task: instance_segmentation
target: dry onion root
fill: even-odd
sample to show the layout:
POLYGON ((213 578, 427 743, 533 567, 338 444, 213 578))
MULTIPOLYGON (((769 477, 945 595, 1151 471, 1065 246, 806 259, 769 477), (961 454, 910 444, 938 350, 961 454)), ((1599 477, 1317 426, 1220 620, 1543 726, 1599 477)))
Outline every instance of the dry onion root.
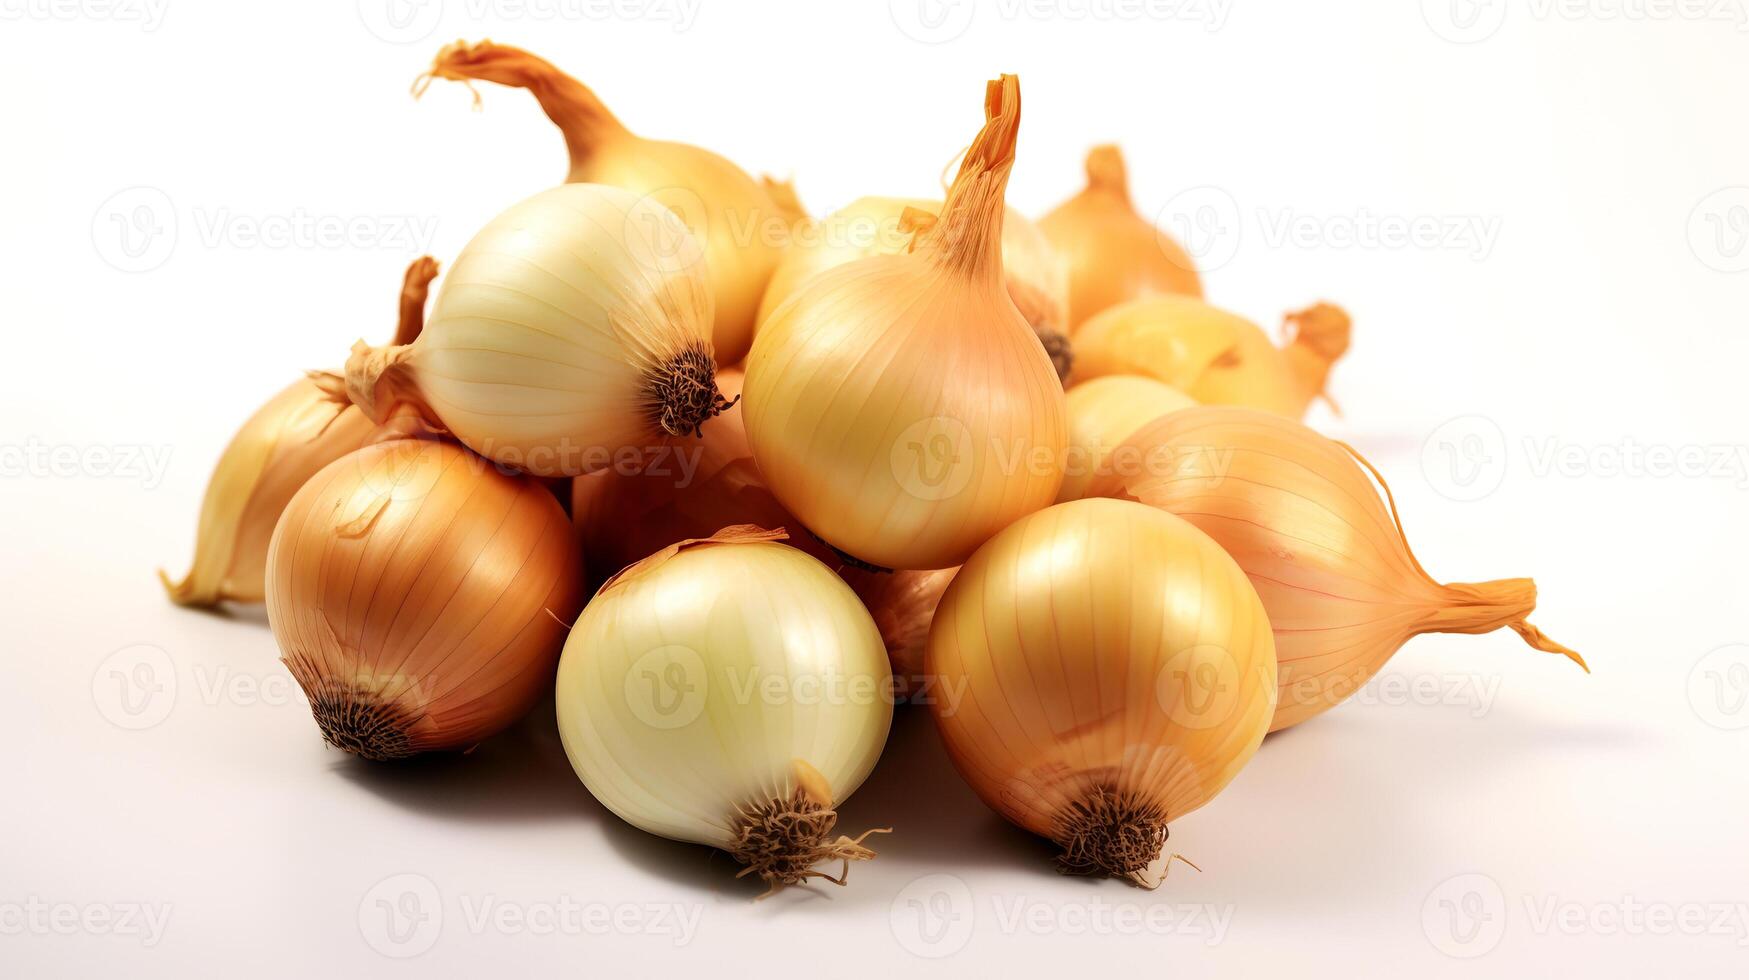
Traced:
POLYGON ((716 386, 709 329, 711 301, 692 236, 674 215, 653 200, 605 185, 568 184, 541 192, 507 209, 473 237, 454 262, 419 339, 410 345, 373 349, 358 343, 347 363, 344 385, 353 402, 374 419, 406 405, 488 459, 541 477, 575 476, 606 467, 622 454, 650 452, 692 435, 729 405, 716 386))
POLYGON ((1000 234, 1020 115, 1018 80, 1008 75, 986 86, 986 120, 951 187, 940 219, 915 237, 909 253, 866 257, 813 276, 762 325, 747 364, 744 419, 760 470, 783 506, 844 555, 871 565, 896 569, 933 569, 957 565, 995 531, 1052 500, 1060 484, 1067 437, 1062 390, 1051 362, 1008 294, 1003 281, 1000 234))
POLYGON ((1155 887, 1174 856, 1164 853, 1168 822, 1199 808, 1226 786, 1260 746, 1275 708, 1275 648, 1259 597, 1238 566, 1214 542, 1182 519, 1123 500, 1082 500, 1054 506, 1017 521, 981 547, 951 583, 935 615, 927 651, 927 672, 956 697, 934 701, 933 710, 952 762, 987 804, 1014 823, 1063 846, 1058 868, 1067 873, 1108 875, 1155 887))
POLYGON ((1509 626, 1536 650, 1560 654, 1585 667, 1582 656, 1548 638, 1525 620, 1537 603, 1535 584, 1526 577, 1473 584, 1441 584, 1428 575, 1411 551, 1388 490, 1375 469, 1349 447, 1290 420, 1251 410, 1199 406, 1174 413, 1143 427, 1119 451, 1129 456, 1154 459, 1155 464, 1102 478, 1092 489, 1093 494, 1130 498, 1184 517, 1219 543, 1251 577, 1275 630, 1280 669, 1279 703, 1271 731, 1289 727, 1333 707, 1357 691, 1410 637, 1429 632, 1482 633, 1509 626))
MULTIPOLYGON (((800 223, 797 238, 775 270, 760 305, 758 323, 765 323, 781 304, 797 292, 804 283, 823 272, 872 255, 903 253, 909 249, 913 236, 934 224, 944 205, 941 200, 869 196, 857 200, 817 222, 800 223)), ((1061 378, 1067 378, 1072 364, 1072 350, 1068 335, 1068 285, 1065 265, 1037 226, 1014 208, 1008 206, 1002 219, 1002 267, 1010 298, 1037 335, 1061 378)), ((774 198, 780 198, 785 212, 804 214, 789 184, 767 183, 774 198)))
POLYGON ((508 476, 453 443, 406 438, 367 447, 328 465, 293 496, 274 533, 267 568, 267 615, 284 661, 308 698, 325 742, 365 758, 384 762, 434 750, 463 750, 512 724, 549 690, 568 622, 581 604, 582 563, 561 507, 549 491, 530 479, 508 476))
POLYGON ((619 817, 649 833, 724 849, 773 889, 818 877, 843 885, 846 877, 814 870, 823 861, 851 862, 875 856, 862 837, 834 836, 838 807, 874 769, 892 718, 891 681, 879 633, 849 587, 821 563, 781 543, 786 533, 743 526, 724 528, 704 539, 678 542, 611 577, 584 611, 566 644, 557 679, 558 722, 566 753, 588 790, 619 817))
POLYGON ((459 41, 442 48, 427 73, 415 82, 415 94, 422 94, 434 77, 470 83, 477 79, 527 89, 562 132, 570 157, 569 182, 608 184, 651 197, 676 213, 700 240, 715 311, 711 334, 718 363, 726 366, 740 361, 748 350, 760 297, 779 257, 786 220, 760 184, 727 159, 693 145, 644 139, 631 133, 586 86, 530 52, 486 40, 472 45, 459 41))
POLYGON ((1069 287, 1068 328, 1073 334, 1091 317, 1113 306, 1136 299, 1163 294, 1179 294, 1201 298, 1203 292, 1194 261, 1174 239, 1137 214, 1130 198, 1125 165, 1117 146, 1107 145, 1094 148, 1086 158, 1087 187, 1039 221, 1039 229, 1067 263, 1069 287))
MULTIPOLYGON (((307 376, 293 383, 255 412, 227 445, 209 481, 199 520, 194 560, 190 571, 177 582, 160 569, 158 574, 172 602, 188 607, 213 607, 222 602, 257 603, 264 599, 268 543, 281 512, 304 482, 330 462, 365 445, 402 434, 404 427, 399 420, 380 428, 333 388, 307 376)), ((421 331, 428 286, 439 270, 435 260, 424 256, 408 266, 403 281, 394 344, 412 343, 421 331)))
POLYGON ((1074 337, 1078 356, 1073 384, 1110 375, 1144 375, 1174 386, 1202 404, 1253 407, 1298 420, 1316 398, 1323 396, 1331 367, 1348 349, 1352 321, 1341 308, 1325 302, 1286 316, 1287 347, 1277 349, 1261 329, 1246 319, 1191 297, 1171 296, 1129 302, 1109 309, 1083 324, 1074 337))

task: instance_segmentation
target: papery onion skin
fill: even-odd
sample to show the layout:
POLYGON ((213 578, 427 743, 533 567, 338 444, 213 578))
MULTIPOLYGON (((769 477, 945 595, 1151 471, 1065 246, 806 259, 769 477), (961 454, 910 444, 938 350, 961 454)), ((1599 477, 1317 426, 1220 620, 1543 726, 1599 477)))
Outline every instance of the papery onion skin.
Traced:
POLYGON ((897 696, 906 699, 929 696, 932 684, 927 677, 924 663, 930 626, 941 598, 959 568, 917 571, 879 572, 847 567, 839 571, 863 602, 881 633, 893 674, 897 696))
POLYGON ((1086 159, 1087 187, 1039 221, 1038 227, 1067 263, 1069 287, 1068 325, 1071 336, 1091 317, 1122 302, 1162 294, 1181 294, 1200 298, 1204 294, 1194 261, 1174 239, 1137 213, 1130 198, 1124 161, 1116 145, 1095 146, 1086 159))
POLYGON ((267 611, 284 662, 307 696, 326 742, 371 760, 393 760, 429 751, 466 749, 515 722, 549 689, 568 623, 581 605, 583 567, 562 508, 548 490, 531 479, 508 475, 446 440, 406 439, 367 447, 330 464, 298 490, 274 532, 267 571, 267 611))
POLYGON ((1066 397, 1070 434, 1070 451, 1064 479, 1057 497, 1059 503, 1083 498, 1096 477, 1113 463, 1112 457, 1119 446, 1147 422, 1173 411, 1197 405, 1195 400, 1166 384, 1146 377, 1130 375, 1108 375, 1071 387, 1066 397))
POLYGON ((582 781, 602 804, 629 823, 653 834, 727 850, 774 887, 825 874, 810 870, 817 861, 873 857, 857 840, 830 837, 837 806, 865 780, 878 758, 892 721, 891 680, 879 633, 850 588, 819 562, 779 542, 784 533, 745 527, 724 529, 710 539, 679 543, 613 577, 586 608, 566 643, 557 678, 558 725, 567 754, 582 781))
POLYGON ((719 365, 738 363, 748 350, 760 297, 782 250, 784 216, 759 183, 726 158, 693 145, 640 138, 623 126, 589 88, 533 54, 488 40, 473 44, 458 41, 442 49, 415 89, 421 93, 428 78, 489 81, 529 90, 564 135, 570 158, 569 182, 608 184, 651 197, 679 215, 704 245, 703 263, 714 305, 711 334, 719 365))
MULTIPOLYGON (((914 232, 933 223, 943 206, 942 200, 869 196, 857 200, 817 222, 808 223, 778 265, 761 301, 758 322, 762 324, 808 280, 823 272, 871 255, 900 254, 909 249, 914 232)), ((1002 221, 1002 259, 1004 276, 1010 297, 1051 357, 1060 379, 1067 377, 1073 360, 1067 321, 1067 267, 1038 228, 1015 208, 1007 207, 1002 221)), ((778 194, 788 190, 787 185, 779 185, 778 194)))
POLYGON ((1331 366, 1349 346, 1350 318, 1334 304, 1320 304, 1286 316, 1291 339, 1285 349, 1275 347, 1262 330, 1248 320, 1191 297, 1173 296, 1130 302, 1109 309, 1082 325, 1075 336, 1077 358, 1072 385, 1112 374, 1144 375, 1174 386, 1203 404, 1248 406, 1294 419, 1302 418, 1312 402, 1322 395, 1331 366))
POLYGON ((358 344, 347 364, 345 385, 354 403, 374 418, 405 403, 476 452, 499 463, 542 477, 575 476, 605 467, 618 453, 651 451, 696 433, 729 404, 716 389, 709 332, 711 301, 692 238, 674 215, 650 199, 604 185, 568 184, 539 193, 506 210, 475 235, 452 264, 421 337, 412 345, 374 349, 358 344))
MULTIPOLYGON (((628 465, 626 461, 574 479, 571 490, 571 516, 592 569, 602 580, 621 569, 683 539, 708 537, 724 527, 743 523, 776 528, 796 523, 767 488, 754 462, 742 421, 740 404, 734 404, 705 427, 699 440, 678 441, 666 451, 628 465)), ((804 532, 790 536, 789 544, 834 567, 838 562, 831 548, 804 532)), ((743 373, 728 367, 717 372, 719 388, 733 402, 742 394, 743 373)))
POLYGON ((1276 686, 1274 645, 1261 602, 1239 567, 1211 540, 1184 520, 1126 501, 1092 499, 1059 504, 1018 521, 980 548, 950 585, 934 618, 926 669, 944 694, 932 707, 950 758, 985 802, 1015 824, 1065 847, 1058 867, 1066 872, 1107 874, 1150 885, 1158 882, 1167 824, 1204 805, 1230 782, 1261 744, 1273 712, 1276 686))
MULTIPOLYGON (((264 599, 268 546, 278 518, 299 487, 328 463, 373 442, 402 435, 408 427, 394 419, 381 428, 345 399, 344 393, 308 377, 293 382, 256 411, 230 441, 216 466, 203 500, 194 559, 189 573, 176 582, 160 569, 159 577, 173 603, 191 607, 215 607, 222 602, 259 603, 264 599)), ((436 260, 425 256, 411 263, 403 279, 395 344, 411 343, 420 333, 429 283, 438 273, 436 260)))
POLYGON ((1536 589, 1531 579, 1511 579, 1475 584, 1440 584, 1424 571, 1410 549, 1389 497, 1381 498, 1370 465, 1352 449, 1291 421, 1253 410, 1202 406, 1173 413, 1142 428, 1124 446, 1157 465, 1101 478, 1090 492, 1136 500, 1184 517, 1222 545, 1252 579, 1275 628, 1281 691, 1271 731, 1293 726, 1351 697, 1410 637, 1427 632, 1479 633, 1510 626, 1536 649, 1562 654, 1585 667, 1580 655, 1550 640, 1524 620, 1535 607, 1536 589))
POLYGON ((1067 435, 1061 387, 1050 361, 1007 294, 1001 275, 1000 224, 1019 117, 1019 82, 1006 75, 987 89, 987 121, 950 190, 942 219, 915 238, 912 252, 860 259, 813 277, 762 326, 747 364, 744 418, 758 464, 777 498, 813 532, 853 559, 890 569, 929 569, 956 566, 995 531, 1053 500, 1061 479, 1067 435))

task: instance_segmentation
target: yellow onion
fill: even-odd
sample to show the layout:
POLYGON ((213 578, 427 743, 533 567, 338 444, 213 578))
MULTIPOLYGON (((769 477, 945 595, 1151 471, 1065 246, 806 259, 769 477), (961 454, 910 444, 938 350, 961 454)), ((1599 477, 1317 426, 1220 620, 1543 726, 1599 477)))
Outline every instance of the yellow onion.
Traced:
POLYGON ((1066 401, 1070 431, 1070 447, 1065 468, 1065 476, 1057 497, 1059 503, 1083 498, 1094 479, 1111 465, 1114 451, 1141 426, 1164 414, 1197 404, 1193 399, 1168 385, 1146 377, 1129 375, 1109 375, 1074 386, 1067 392, 1066 401))
POLYGON ((985 123, 952 185, 940 220, 914 238, 910 252, 859 259, 812 277, 762 325, 747 364, 745 420, 760 470, 783 506, 831 545, 858 560, 887 568, 944 568, 960 563, 991 533, 1053 500, 1060 482, 1067 436, 1062 391, 1051 362, 1009 296, 1003 282, 1000 247, 1004 189, 1013 164, 1020 109, 1018 79, 1008 75, 988 85, 985 123))
POLYGON ((881 634, 894 677, 896 693, 902 697, 929 695, 931 683, 925 674, 924 663, 929 630, 941 597, 959 568, 884 572, 848 567, 839 571, 867 608, 881 634))
POLYGON ((728 404, 715 385, 709 334, 711 299, 696 262, 687 259, 697 246, 675 216, 653 201, 616 187, 569 183, 534 195, 497 216, 463 248, 438 294, 425 330, 413 344, 373 349, 359 342, 346 366, 345 386, 353 401, 373 419, 406 404, 486 458, 543 477, 574 476, 604 467, 620 454, 652 451, 692 434, 728 404))
POLYGON ((1069 282, 1068 326, 1071 333, 1100 311, 1127 301, 1161 294, 1204 295, 1194 261, 1174 239, 1137 213, 1130 199, 1125 163, 1116 145, 1096 146, 1086 157, 1087 187, 1039 221, 1040 230, 1067 263, 1069 282))
POLYGON ((295 494, 274 531, 267 567, 267 612, 284 662, 307 696, 325 742, 371 760, 392 760, 427 751, 466 749, 513 723, 549 689, 566 629, 581 603, 582 563, 561 506, 548 490, 530 479, 507 475, 452 443, 406 438, 367 447, 328 465, 295 494))
POLYGON ((1201 807, 1223 789, 1259 748, 1275 706, 1275 652, 1263 606, 1239 567, 1209 538, 1181 519, 1128 501, 1089 499, 1053 506, 1014 523, 979 549, 951 583, 935 616, 927 651, 927 672, 955 697, 935 700, 933 712, 954 765, 988 805, 1014 823, 1061 845, 1060 871, 1122 877, 1152 887, 1165 872, 1167 824, 1201 807))
POLYGON ((849 587, 819 562, 779 542, 785 532, 733 526, 702 540, 679 542, 613 576, 588 606, 566 642, 557 677, 558 723, 565 751, 588 790, 619 817, 649 833, 724 849, 773 888, 817 876, 844 883, 812 867, 823 860, 861 860, 875 856, 858 838, 833 837, 837 808, 869 775, 885 742, 892 716, 890 677, 877 630, 849 587))
MULTIPOLYGON (((807 223, 776 269, 762 299, 758 320, 761 324, 806 282, 822 272, 872 255, 899 254, 908 250, 914 234, 933 225, 944 204, 939 199, 862 197, 818 222, 807 223)), ((1037 226, 1009 206, 1003 216, 1001 246, 1003 271, 1010 298, 1038 336, 1062 378, 1067 377, 1072 359, 1067 333, 1067 279, 1063 263, 1037 226)), ((773 196, 787 192, 794 203, 793 189, 781 184, 773 196)))
POLYGON ((1425 571, 1411 551, 1384 479, 1354 450, 1294 422, 1253 410, 1199 406, 1173 413, 1143 427, 1119 451, 1150 462, 1097 480, 1092 493, 1133 499, 1185 518, 1222 545, 1252 579, 1275 631, 1280 668, 1280 703, 1270 730, 1287 728, 1340 703, 1361 687, 1409 638, 1427 632, 1481 633, 1509 626, 1536 650, 1562 654, 1585 667, 1579 654, 1550 640, 1525 620, 1535 607, 1536 587, 1528 577, 1479 583, 1440 584, 1425 571))
POLYGON ((1313 400, 1323 395, 1330 368, 1348 350, 1351 320, 1341 308, 1323 303, 1286 316, 1287 346, 1277 349, 1260 328, 1243 318, 1190 297, 1174 296, 1131 302, 1107 310, 1081 326, 1074 338, 1077 354, 1073 383, 1114 374, 1145 375, 1172 385, 1203 404, 1253 407, 1295 419, 1301 418, 1313 400))
POLYGON ((703 263, 716 308, 711 334, 719 364, 738 363, 748 350, 760 297, 781 252, 783 217, 759 183, 727 159, 694 145, 641 138, 628 130, 589 88, 531 53, 487 40, 472 45, 459 41, 442 49, 428 72, 416 83, 415 93, 422 93, 432 77, 462 81, 481 80, 528 89, 563 134, 570 157, 569 182, 607 184, 652 197, 680 217, 703 244, 703 263))
MULTIPOLYGON (((741 524, 777 527, 795 523, 763 482, 749 448, 738 404, 733 404, 705 428, 700 439, 677 442, 665 451, 623 461, 573 480, 571 489, 572 517, 591 567, 603 577, 681 540, 707 538, 721 528, 741 524)), ((791 538, 790 544, 829 564, 838 563, 830 548, 804 533, 791 538)), ((721 392, 733 403, 741 395, 743 375, 737 368, 724 368, 716 375, 721 392)))
MULTIPOLYGON (((172 601, 183 606, 212 607, 222 602, 257 603, 264 599, 267 548, 277 519, 296 491, 323 466, 365 445, 404 433, 410 420, 393 420, 381 428, 346 400, 343 391, 308 377, 292 383, 256 411, 230 441, 216 466, 203 498, 192 569, 178 582, 161 570, 157 573, 172 601)), ((411 343, 420 333, 428 285, 439 269, 435 260, 425 256, 412 263, 404 277, 395 344, 411 343)))

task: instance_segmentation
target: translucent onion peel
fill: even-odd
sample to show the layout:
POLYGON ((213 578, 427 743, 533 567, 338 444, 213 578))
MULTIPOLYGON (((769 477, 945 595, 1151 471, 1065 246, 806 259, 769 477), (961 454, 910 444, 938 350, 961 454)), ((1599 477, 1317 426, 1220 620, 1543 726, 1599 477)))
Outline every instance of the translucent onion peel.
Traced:
POLYGON ((817 877, 843 884, 844 880, 813 869, 819 862, 862 860, 875 856, 860 837, 833 836, 837 807, 865 780, 884 745, 892 717, 891 681, 879 633, 849 587, 821 563, 780 542, 785 533, 744 526, 723 529, 705 539, 681 541, 612 576, 585 610, 565 645, 557 680, 558 723, 566 752, 589 792, 621 818, 649 833, 726 850, 773 889, 817 877))
POLYGON ((928 645, 927 672, 956 697, 937 701, 932 709, 955 766, 989 806, 1014 823, 1063 846, 1058 868, 1067 873, 1110 875, 1153 887, 1173 857, 1163 853, 1168 823, 1198 809, 1224 788, 1258 749, 1275 708, 1276 674, 1274 646, 1261 602, 1240 568, 1215 542, 1185 521, 1129 501, 1083 500, 1057 505, 1019 520, 980 548, 954 579, 937 610, 928 645))
POLYGON ((1253 407, 1294 419, 1301 418, 1313 400, 1322 395, 1331 367, 1348 349, 1352 321, 1340 307, 1323 303, 1286 316, 1287 347, 1276 348, 1261 329, 1243 318, 1190 297, 1159 297, 1114 306, 1085 323, 1074 336, 1077 356, 1073 383, 1114 374, 1144 375, 1174 386, 1202 404, 1253 407))
POLYGON ((1071 334, 1095 314, 1123 302, 1160 294, 1180 294, 1201 298, 1203 292, 1194 261, 1175 240, 1138 214, 1131 202, 1124 161, 1116 145, 1094 147, 1086 159, 1087 187, 1039 221, 1039 229, 1067 263, 1069 288, 1068 323, 1071 334))
POLYGON ((569 184, 538 193, 497 216, 463 248, 438 294, 425 330, 413 344, 374 349, 358 343, 347 364, 344 384, 353 402, 374 419, 405 404, 494 462, 542 477, 575 476, 602 468, 623 452, 648 453, 692 435, 729 404, 716 387, 709 331, 711 300, 689 231, 661 205, 618 188, 591 184, 569 184))
MULTIPOLYGON (((920 198, 864 197, 808 226, 778 264, 761 302, 758 320, 761 324, 808 280, 822 272, 871 255, 903 253, 909 249, 913 235, 934 224, 944 202, 920 198)), ((1067 322, 1068 285, 1065 265, 1037 226, 1012 207, 1007 207, 1002 222, 1002 264, 1009 295, 1050 356, 1061 378, 1067 378, 1072 361, 1067 322)), ((794 202, 793 190, 781 184, 772 192, 794 202)))
POLYGON ((1097 480, 1091 493, 1132 499, 1183 517, 1221 544, 1251 578, 1274 626, 1280 667, 1279 703, 1271 731, 1295 725, 1351 697, 1409 638, 1427 632, 1482 633, 1509 626, 1536 650, 1561 654, 1585 668, 1581 655, 1549 639, 1525 620, 1536 606, 1536 587, 1528 577, 1472 584, 1442 584, 1428 575, 1411 551, 1384 480, 1356 451, 1294 422, 1254 410, 1202 407, 1175 412, 1141 428, 1123 448, 1155 461, 1151 466, 1097 480))
MULTIPOLYGON (((173 603, 193 607, 213 607, 222 602, 257 603, 264 599, 268 543, 281 512, 304 482, 330 462, 373 442, 403 434, 407 427, 399 420, 380 428, 346 400, 342 391, 307 377, 294 382, 257 410, 234 436, 222 455, 207 486, 198 525, 195 555, 190 571, 178 582, 159 569, 159 577, 173 603)), ((425 256, 413 262, 404 275, 395 343, 410 343, 420 334, 428 286, 439 270, 435 260, 425 256)))
MULTIPOLYGON (((1168 385, 1146 377, 1127 375, 1109 375, 1071 387, 1066 398, 1070 432, 1070 447, 1064 480, 1058 494, 1058 503, 1084 498, 1094 479, 1115 463, 1112 458, 1117 448, 1146 423, 1170 412, 1197 404, 1195 400, 1168 385)), ((1115 465, 1126 465, 1136 461, 1120 461, 1115 465)))
POLYGON ((924 663, 929 630, 940 599, 958 571, 958 567, 938 570, 875 572, 854 568, 843 568, 840 572, 867 608, 881 634, 893 673, 897 695, 905 698, 928 690, 924 663))
POLYGON ((581 606, 582 563, 561 506, 548 490, 530 479, 509 476, 452 443, 406 438, 367 447, 328 465, 297 492, 278 523, 270 549, 267 574, 267 615, 284 661, 308 697, 323 738, 331 745, 371 760, 393 760, 432 750, 464 750, 515 722, 549 689, 568 622, 581 606))
MULTIPOLYGON (((705 428, 699 440, 676 443, 670 450, 627 466, 618 465, 575 478, 571 486, 572 518, 591 566, 604 577, 681 540, 707 538, 723 527, 744 523, 776 528, 794 522, 765 484, 753 460, 738 404, 733 404, 705 428)), ((793 536, 788 542, 832 566, 838 562, 831 549, 806 533, 793 536)), ((718 384, 725 397, 734 402, 741 396, 743 375, 737 368, 719 370, 718 384)))
POLYGON ((607 184, 652 197, 677 214, 703 243, 703 270, 716 306, 711 334, 718 363, 728 365, 740 361, 748 350, 759 300, 781 251, 783 215, 759 183, 727 159, 697 146, 642 138, 627 130, 590 89, 532 53, 486 40, 472 45, 459 41, 442 48, 427 73, 415 83, 415 94, 422 94, 433 77, 468 82, 480 80, 527 89, 562 133, 570 156, 569 182, 607 184))
POLYGON ((762 325, 747 364, 745 420, 760 471, 784 507, 842 553, 877 567, 918 569, 956 566, 995 531, 1053 500, 1060 482, 1067 437, 1062 390, 1053 366, 1003 286, 1000 246, 1004 190, 1012 167, 1020 112, 1018 80, 1006 75, 987 86, 986 121, 953 183, 940 220, 916 236, 908 253, 865 257, 812 277, 762 325))

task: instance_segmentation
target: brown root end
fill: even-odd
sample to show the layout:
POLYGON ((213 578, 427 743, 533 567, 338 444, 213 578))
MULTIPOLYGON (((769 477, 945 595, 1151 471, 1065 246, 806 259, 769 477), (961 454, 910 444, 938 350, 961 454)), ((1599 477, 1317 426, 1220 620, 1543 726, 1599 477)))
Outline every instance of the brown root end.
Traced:
POLYGON ((730 400, 724 397, 716 384, 714 359, 707 345, 699 344, 685 350, 660 367, 652 370, 645 376, 645 410, 651 425, 674 437, 700 434, 703 423, 733 406, 739 399, 730 400))
POLYGON ((831 839, 837 817, 835 809, 812 798, 806 791, 799 790, 788 800, 775 799, 751 812, 744 812, 739 819, 735 840, 726 850, 745 867, 736 876, 757 875, 770 886, 761 898, 789 885, 797 885, 811 878, 820 878, 842 886, 846 884, 849 862, 873 859, 877 853, 861 843, 871 834, 890 832, 890 828, 872 829, 853 839, 842 835, 831 839), (837 877, 812 868, 817 863, 834 860, 844 862, 837 877))
POLYGON ((1036 327, 1035 331, 1054 367, 1060 382, 1066 383, 1073 366, 1073 354, 1069 338, 1057 330, 1047 327, 1036 327))
POLYGON ((1144 873, 1158 858, 1168 837, 1165 810, 1153 802, 1138 800, 1107 785, 1093 790, 1086 798, 1071 805, 1059 818, 1055 838, 1064 848, 1057 860, 1057 869, 1064 874, 1109 876, 1140 882, 1144 873))
POLYGON ((331 682, 322 682, 306 688, 314 717, 326 743, 347 752, 374 761, 391 761, 410 757, 418 753, 411 736, 412 719, 402 708, 383 702, 376 693, 355 686, 331 682))

